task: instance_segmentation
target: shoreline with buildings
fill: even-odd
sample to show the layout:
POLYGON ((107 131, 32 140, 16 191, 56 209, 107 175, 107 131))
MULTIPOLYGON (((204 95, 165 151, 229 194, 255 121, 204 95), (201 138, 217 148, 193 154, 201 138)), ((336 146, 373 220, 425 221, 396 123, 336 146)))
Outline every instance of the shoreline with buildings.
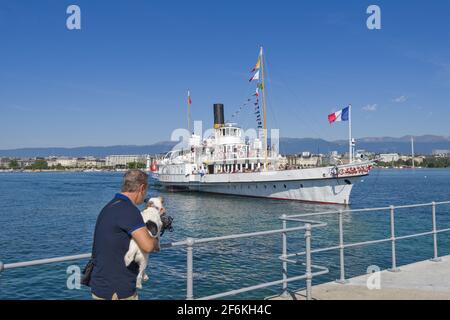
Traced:
POLYGON ((145 155, 111 155, 106 157, 96 157, 92 156, 80 157, 55 156, 43 157, 4 157, 0 158, 0 171, 25 171, 29 172, 38 171, 123 171, 129 169, 145 169, 147 165, 147 161, 153 161, 157 156, 145 155))
MULTIPOLYGON (((163 154, 143 155, 111 155, 104 157, 87 156, 83 157, 52 156, 46 157, 0 157, 0 172, 9 172, 13 171, 30 172, 44 172, 48 171, 53 172, 66 172, 70 171, 81 172, 103 172, 124 171, 130 169, 146 169, 150 163, 163 156, 163 154)), ((413 164, 411 155, 395 153, 382 153, 378 154, 361 150, 356 150, 356 158, 374 161, 374 167, 379 168, 409 168, 413 167, 420 168, 450 168, 450 150, 435 150, 432 155, 415 155, 413 164)), ((315 154, 307 151, 300 153, 282 156, 280 160, 281 165, 288 169, 297 169, 317 167, 345 164, 348 156, 346 153, 340 153, 333 151, 327 154, 315 154)))

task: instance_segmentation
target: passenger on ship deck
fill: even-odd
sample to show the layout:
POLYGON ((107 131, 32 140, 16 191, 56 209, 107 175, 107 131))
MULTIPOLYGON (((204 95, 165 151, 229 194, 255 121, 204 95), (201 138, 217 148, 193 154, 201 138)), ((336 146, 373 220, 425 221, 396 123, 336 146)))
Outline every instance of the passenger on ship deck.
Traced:
POLYGON ((136 283, 139 267, 134 261, 126 268, 124 257, 129 248, 130 240, 134 239, 143 253, 150 253, 156 248, 157 239, 150 236, 142 217, 141 213, 137 206, 143 203, 148 191, 148 176, 145 172, 138 170, 130 170, 124 176, 121 191, 103 208, 98 217, 95 228, 92 257, 94 266, 91 277, 90 284, 93 299, 100 300, 137 300, 136 283))

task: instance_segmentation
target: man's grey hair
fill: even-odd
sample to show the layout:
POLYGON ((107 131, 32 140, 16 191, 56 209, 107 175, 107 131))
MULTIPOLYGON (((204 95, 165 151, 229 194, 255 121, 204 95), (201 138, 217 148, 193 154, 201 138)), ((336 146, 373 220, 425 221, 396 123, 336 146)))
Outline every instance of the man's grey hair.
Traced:
POLYGON ((138 191, 140 186, 144 184, 145 185, 149 184, 148 183, 148 175, 144 172, 140 170, 130 170, 125 173, 125 174, 123 178, 122 188, 121 189, 122 192, 136 192, 138 191))

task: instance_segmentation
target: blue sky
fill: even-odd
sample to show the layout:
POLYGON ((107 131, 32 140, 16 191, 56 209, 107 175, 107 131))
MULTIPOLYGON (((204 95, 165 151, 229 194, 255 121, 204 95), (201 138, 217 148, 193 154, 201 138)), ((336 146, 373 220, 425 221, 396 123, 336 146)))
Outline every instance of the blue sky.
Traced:
MULTIPOLYGON (((228 119, 254 90, 254 84, 248 82, 261 44, 265 47, 267 72, 268 119, 269 127, 280 128, 282 137, 309 137, 333 140, 348 137, 346 124, 328 125, 327 115, 351 103, 353 107, 353 129, 355 137, 416 135, 427 134, 450 135, 450 2, 441 0, 425 1, 202 1, 173 1, 27 0, 3 0, 0 4, 0 148, 134 144, 143 145, 169 139, 173 129, 186 127, 186 90, 190 88, 192 97, 192 119, 204 121, 205 126, 212 125, 212 104, 218 102, 224 103, 228 119), (81 7, 82 30, 70 31, 66 28, 66 9, 72 3, 81 7), (380 5, 382 14, 382 29, 370 31, 366 26, 366 9, 371 4, 380 5)), ((256 127, 256 120, 250 108, 242 111, 237 119, 244 127, 256 127)))

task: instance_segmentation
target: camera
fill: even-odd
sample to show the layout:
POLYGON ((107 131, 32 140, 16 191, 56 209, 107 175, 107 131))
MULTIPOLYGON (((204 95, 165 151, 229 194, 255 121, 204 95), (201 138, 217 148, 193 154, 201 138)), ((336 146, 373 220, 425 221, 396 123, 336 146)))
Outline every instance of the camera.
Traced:
POLYGON ((172 223, 174 218, 166 214, 164 214, 159 218, 161 218, 162 224, 160 235, 161 237, 164 233, 166 229, 167 230, 172 233, 173 229, 172 223))

